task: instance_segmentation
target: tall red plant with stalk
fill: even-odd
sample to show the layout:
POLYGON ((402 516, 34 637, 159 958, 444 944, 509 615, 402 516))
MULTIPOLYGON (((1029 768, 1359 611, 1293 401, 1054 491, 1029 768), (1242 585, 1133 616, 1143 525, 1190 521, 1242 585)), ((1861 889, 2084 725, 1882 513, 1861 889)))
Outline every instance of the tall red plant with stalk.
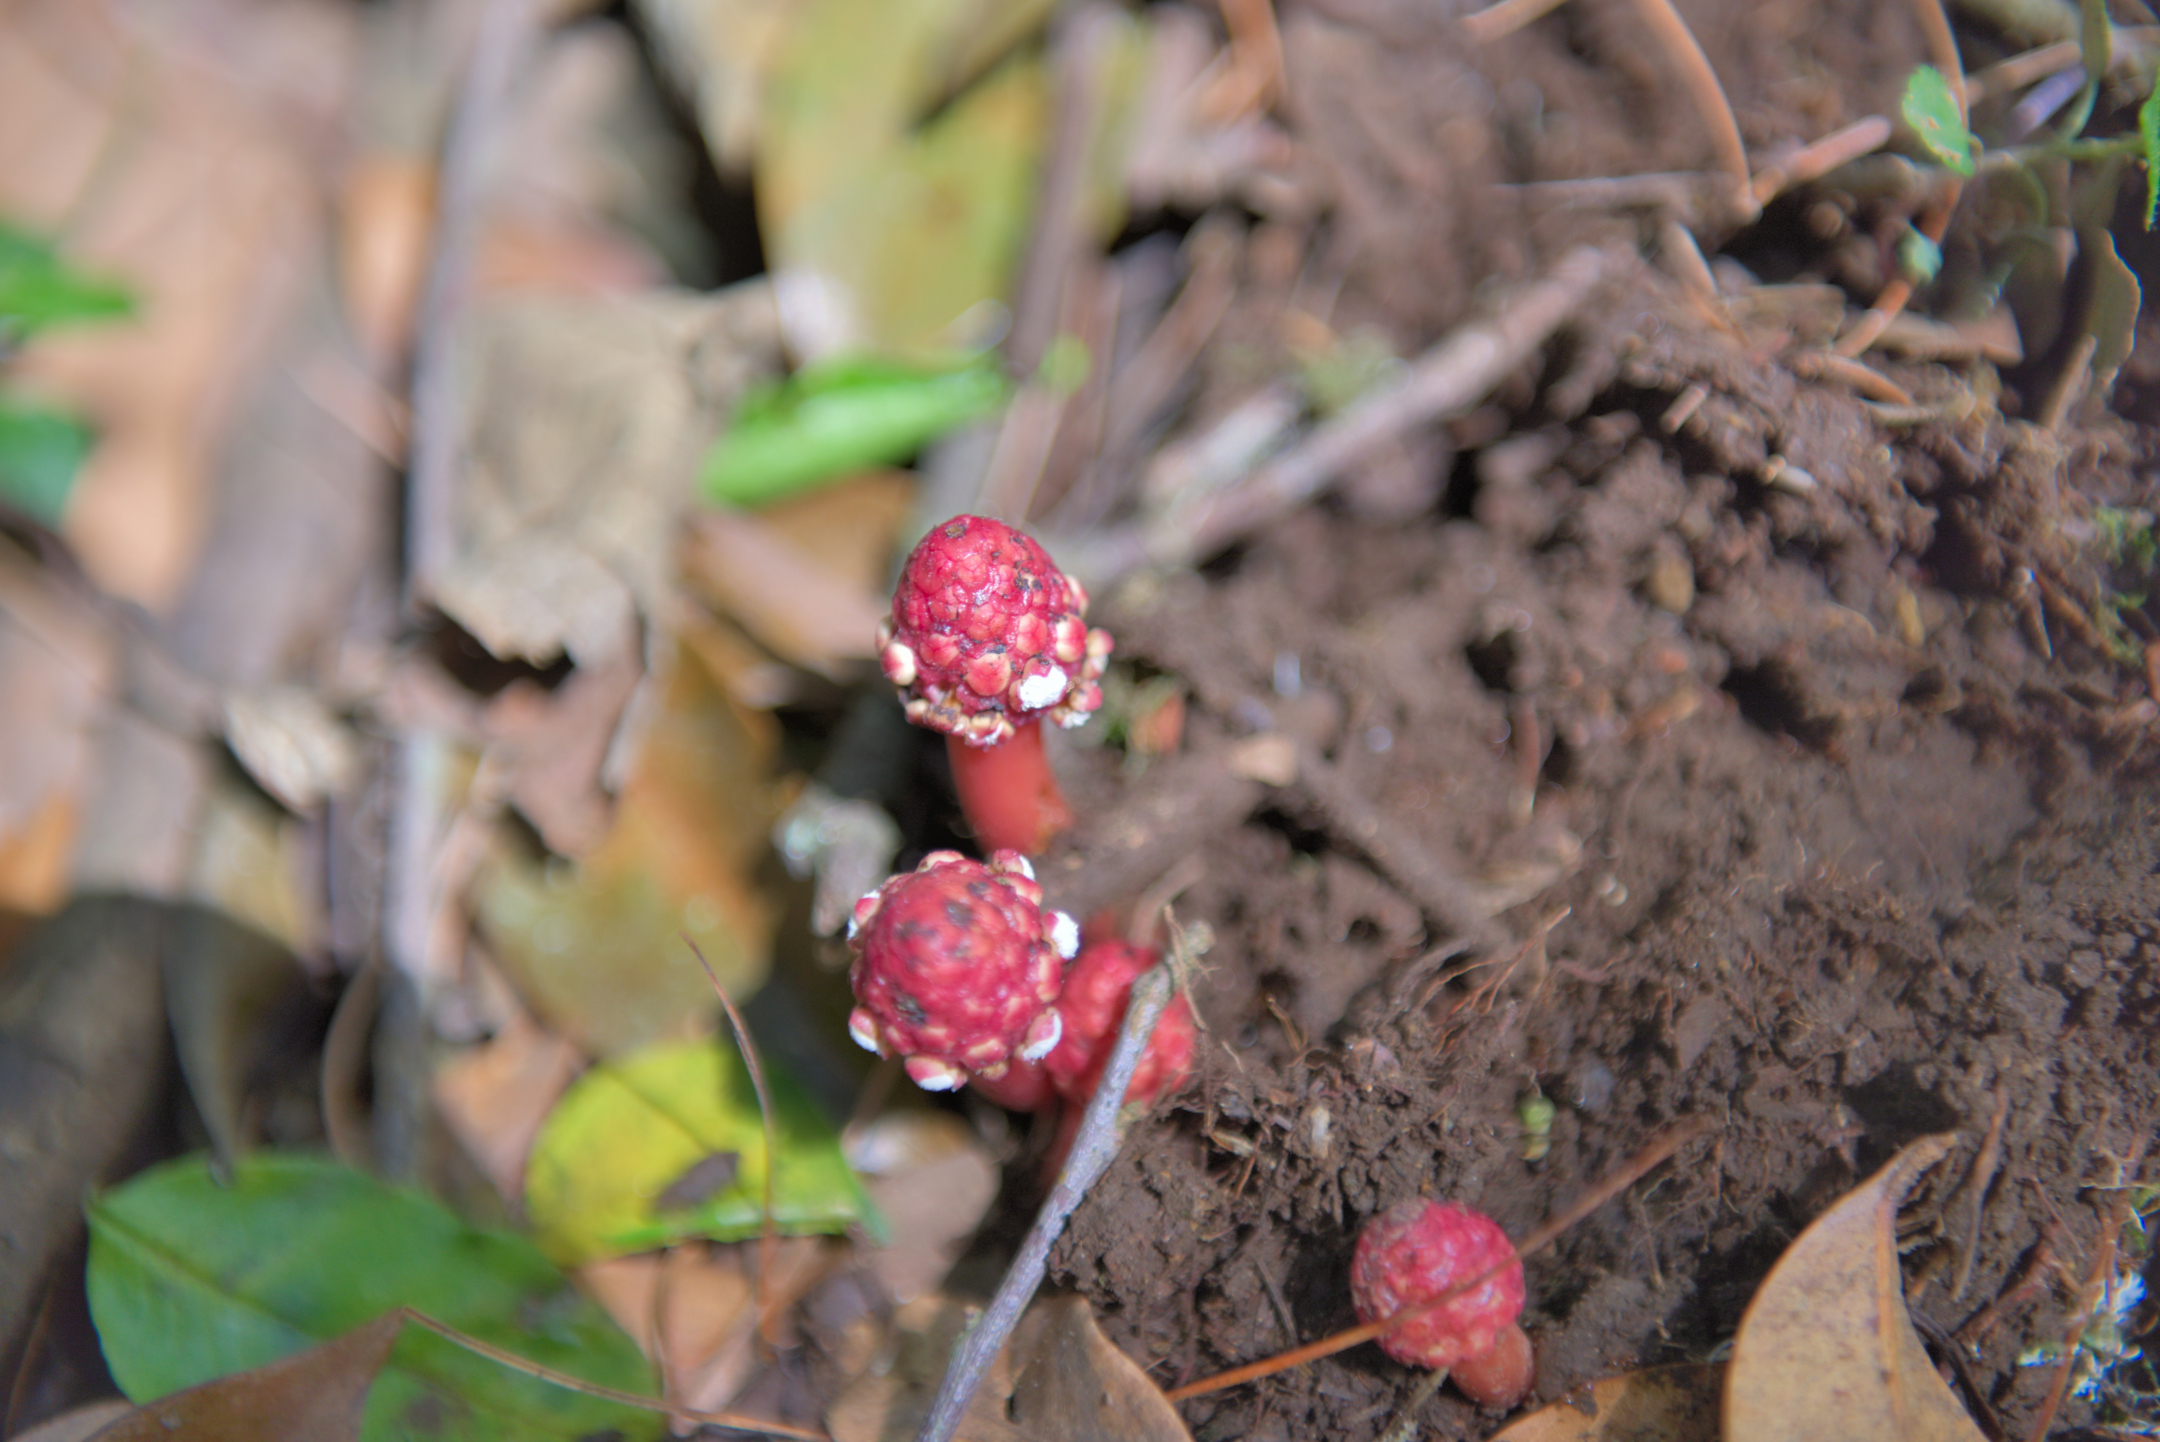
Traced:
POLYGON ((961 806, 983 850, 1038 854, 1071 822, 1071 813, 1044 755, 1041 721, 1076 727, 1102 704, 1100 680, 1113 644, 1108 632, 1085 625, 1086 593, 1078 583, 1065 575, 1032 538, 994 519, 962 515, 935 527, 909 556, 878 640, 882 670, 900 688, 908 719, 944 733, 961 806))

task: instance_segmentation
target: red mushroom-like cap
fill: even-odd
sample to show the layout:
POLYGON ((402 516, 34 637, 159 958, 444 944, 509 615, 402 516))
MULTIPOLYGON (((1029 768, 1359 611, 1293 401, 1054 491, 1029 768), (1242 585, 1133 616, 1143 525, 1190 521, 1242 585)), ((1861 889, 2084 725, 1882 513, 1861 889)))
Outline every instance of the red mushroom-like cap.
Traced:
POLYGON ((1066 727, 1079 724, 1102 703, 1100 680, 1113 644, 1107 632, 1085 626, 1086 594, 1078 583, 1065 576, 1032 538, 994 519, 960 515, 933 529, 910 555, 878 639, 883 673, 902 689, 908 718, 979 747, 995 746, 1012 736, 1017 727, 1045 716, 1066 727))
POLYGON ((916 871, 894 877, 856 904, 848 935, 856 956, 849 975, 858 1004, 849 1016, 849 1033, 866 1049, 905 1056, 907 1074, 926 1090, 955 1090, 972 1074, 998 1077, 1012 1057, 1039 1060, 1058 1043, 1062 1023, 1052 1006, 1060 991, 1065 965, 1078 948, 1078 929, 1068 915, 1040 908, 1041 893, 1026 859, 1013 851, 996 852, 988 865, 943 850, 926 856, 916 871))
MULTIPOLYGON (((1092 1096, 1106 1067, 1136 979, 1157 963, 1156 951, 1115 939, 1093 941, 1083 948, 1068 975, 1056 1008, 1062 1019, 1062 1038, 1042 1064, 1052 1087, 1069 1100, 1082 1104, 1092 1096)), ((1161 1016, 1127 1089, 1125 1101, 1143 1106, 1181 1087, 1191 1074, 1195 1045, 1195 1029, 1189 1002, 1181 995, 1174 997, 1161 1016)))
POLYGON ((1377 1322, 1497 1267, 1489 1277, 1450 1300, 1410 1318, 1378 1338, 1382 1350, 1400 1362, 1435 1370, 1489 1354, 1503 1333, 1513 1327, 1525 1301, 1523 1269, 1514 1248, 1498 1224, 1482 1214, 1460 1206, 1421 1200, 1401 1202, 1368 1222, 1357 1242, 1350 1281, 1356 1313, 1362 1323, 1377 1322))

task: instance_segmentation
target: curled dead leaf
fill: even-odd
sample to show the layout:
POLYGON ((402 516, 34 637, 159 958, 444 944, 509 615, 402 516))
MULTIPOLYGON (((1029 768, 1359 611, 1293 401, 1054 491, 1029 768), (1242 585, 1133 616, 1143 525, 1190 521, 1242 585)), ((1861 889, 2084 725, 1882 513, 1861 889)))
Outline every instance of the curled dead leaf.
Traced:
MULTIPOLYGON (((1188 1442, 1191 1436, 1164 1395, 1134 1362, 1103 1337, 1084 1298, 1066 1296, 1040 1299, 1021 1321, 1011 1343, 992 1365, 957 1433, 958 1442, 1188 1442)), ((929 1408, 954 1343, 972 1310, 952 1299, 932 1295, 900 1309, 887 1350, 893 1365, 873 1368, 854 1382, 826 1417, 835 1442, 876 1442, 912 1438, 929 1408)))
POLYGON ((344 1442, 358 1438, 366 1396, 405 1324, 406 1313, 395 1311, 291 1357, 198 1385, 132 1410, 96 1433, 93 1442, 264 1442, 344 1442))
POLYGON ((1586 1397, 1578 1393, 1519 1419, 1495 1434, 1489 1442, 1718 1442, 1718 1396, 1724 1373, 1723 1365, 1683 1364, 1640 1369, 1591 1383, 1586 1397))
POLYGON ((1759 1442, 1981 1442, 1983 1435, 1943 1381, 1921 1343, 1905 1306, 1895 1234, 1897 1205, 1916 1179, 1947 1154, 1956 1137, 1942 1133, 1912 1142, 1864 1184, 1845 1195, 1791 1244, 1759 1289, 1739 1328, 1727 1374, 1723 1410, 1724 1436, 1759 1442))

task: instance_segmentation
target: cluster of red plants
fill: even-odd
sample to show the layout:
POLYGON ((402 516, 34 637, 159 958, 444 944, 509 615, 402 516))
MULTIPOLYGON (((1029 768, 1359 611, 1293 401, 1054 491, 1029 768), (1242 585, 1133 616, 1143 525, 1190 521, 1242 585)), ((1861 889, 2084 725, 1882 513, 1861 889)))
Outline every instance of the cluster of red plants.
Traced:
MULTIPOLYGON (((1103 1074, 1136 980, 1157 963, 1155 950, 1107 936, 1082 945, 1071 917, 1046 907, 1026 855, 1040 852, 1072 819, 1042 750, 1041 721, 1077 726, 1099 707, 1111 637, 1085 624, 1086 595, 1031 538, 993 519, 961 515, 934 529, 910 556, 878 639, 882 670, 899 687, 910 719, 946 734, 956 793, 989 862, 938 851, 860 900, 850 923, 853 1038, 872 1052, 900 1056, 916 1084, 937 1091, 971 1084, 993 1101, 1017 1110, 1062 1109, 1054 1156, 1062 1156, 1103 1074)), ((1361 1321, 1389 1323, 1379 1340, 1387 1354, 1407 1363, 1447 1370, 1465 1395, 1488 1406, 1512 1407, 1531 1386, 1532 1346, 1515 1321, 1525 1299, 1521 1264, 1497 1223, 1462 1207, 1409 1201, 1374 1217, 1359 1240, 1352 1269, 1352 1293, 1361 1321)), ((1196 1029, 1188 1001, 1180 995, 1162 1015, 1123 1101, 1144 1106, 1183 1087, 1193 1071, 1196 1029)))

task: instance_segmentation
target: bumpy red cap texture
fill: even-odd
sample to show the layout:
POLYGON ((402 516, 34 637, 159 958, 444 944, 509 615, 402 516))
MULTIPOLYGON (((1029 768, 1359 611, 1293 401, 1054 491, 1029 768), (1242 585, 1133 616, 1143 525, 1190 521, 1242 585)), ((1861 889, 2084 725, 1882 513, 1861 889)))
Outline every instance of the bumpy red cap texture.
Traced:
POLYGON ((1407 1320, 1377 1339, 1387 1355, 1407 1364, 1436 1370, 1490 1352, 1502 1330, 1511 1326, 1523 1308, 1525 1293, 1522 1265, 1503 1229, 1485 1215, 1456 1205, 1414 1200, 1400 1203, 1368 1222, 1356 1244, 1351 1277, 1353 1299, 1360 1322, 1373 1323, 1433 1297, 1498 1265, 1499 1271, 1451 1300, 1407 1320))
MULTIPOLYGON (((1089 942, 1074 962, 1056 1007, 1062 1018, 1060 1042, 1042 1063, 1052 1087, 1065 1098, 1082 1104, 1093 1095, 1113 1049, 1136 979, 1157 963, 1156 951, 1112 939, 1089 942)), ((1144 1106, 1182 1086, 1191 1074, 1195 1045, 1195 1030, 1189 1002, 1181 995, 1174 997, 1159 1020, 1126 1093, 1126 1101, 1144 1106)))
POLYGON ((864 1048, 904 1056, 909 1076, 928 1090, 954 1090, 972 1075, 999 1076, 1012 1058, 1041 1059, 1059 1040, 1062 1022, 1051 1006, 1060 992, 1067 960, 1077 951, 1078 929, 1066 914, 1041 908, 1041 891, 1024 856, 998 851, 987 865, 944 850, 925 857, 916 871, 894 877, 856 904, 848 935, 856 956, 849 974, 857 1003, 849 1018, 849 1032, 864 1048))
POLYGON ((909 719, 980 747, 997 746, 1022 725, 1047 717, 1063 726, 1077 725, 1102 704, 1100 681, 1113 643, 1107 632, 1085 626, 1085 590, 1059 570, 1034 539, 994 519, 960 515, 933 529, 910 555, 878 639, 883 673, 901 688, 909 719))

